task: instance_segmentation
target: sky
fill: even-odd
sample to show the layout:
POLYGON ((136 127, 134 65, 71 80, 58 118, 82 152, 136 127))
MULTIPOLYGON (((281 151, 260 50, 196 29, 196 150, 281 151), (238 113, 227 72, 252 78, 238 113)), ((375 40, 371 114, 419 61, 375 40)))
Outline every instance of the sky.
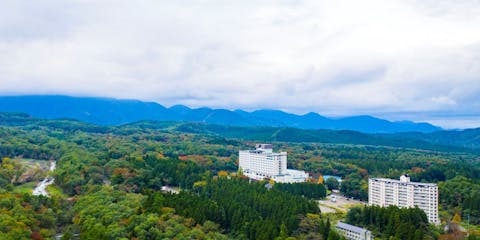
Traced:
POLYGON ((20 0, 2 0, 0 11, 0 95, 53 94, 123 98, 154 101, 167 106, 182 104, 192 107, 204 107, 251 110, 260 109, 278 109, 298 114, 313 112, 328 116, 371 115, 392 120, 427 121, 446 128, 480 127, 480 0, 411 0, 397 1, 372 0, 352 1, 294 0, 251 1, 199 0, 152 1, 92 0, 73 1, 57 0, 34 1, 20 0))

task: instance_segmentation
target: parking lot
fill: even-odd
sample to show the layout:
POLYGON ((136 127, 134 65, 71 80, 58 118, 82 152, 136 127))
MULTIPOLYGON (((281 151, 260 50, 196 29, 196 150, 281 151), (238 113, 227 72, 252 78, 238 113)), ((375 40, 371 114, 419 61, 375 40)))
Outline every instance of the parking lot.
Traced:
POLYGON ((323 200, 319 200, 319 206, 321 210, 322 213, 333 213, 338 211, 341 212, 346 212, 351 208, 355 206, 361 206, 366 204, 367 203, 357 200, 349 199, 339 194, 333 194, 328 196, 323 200), (335 196, 335 200, 332 200, 333 196, 335 196))

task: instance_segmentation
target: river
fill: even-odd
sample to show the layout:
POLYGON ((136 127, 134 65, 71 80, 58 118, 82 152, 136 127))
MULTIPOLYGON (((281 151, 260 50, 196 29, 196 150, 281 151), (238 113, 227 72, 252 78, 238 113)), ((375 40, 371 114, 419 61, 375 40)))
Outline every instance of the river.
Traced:
MULTIPOLYGON (((47 176, 43 181, 39 183, 35 189, 34 189, 32 194, 35 195, 42 195, 48 197, 50 196, 46 190, 46 187, 54 183, 54 178, 49 175, 47 175, 47 176)), ((51 161, 50 163, 49 172, 50 172, 54 171, 56 167, 56 163, 55 161, 51 161)))

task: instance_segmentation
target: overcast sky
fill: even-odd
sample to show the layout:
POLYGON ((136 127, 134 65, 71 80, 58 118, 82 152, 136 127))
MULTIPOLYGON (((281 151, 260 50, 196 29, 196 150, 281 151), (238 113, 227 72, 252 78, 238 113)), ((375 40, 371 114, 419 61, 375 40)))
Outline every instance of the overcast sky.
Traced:
POLYGON ((180 0, 124 1, 117 0, 51 1, 2 0, 0 10, 0 95, 33 94, 56 94, 129 98, 159 102, 164 105, 184 104, 189 106, 252 110, 263 108, 280 109, 295 113, 317 112, 327 116, 338 116, 368 114, 394 120, 408 119, 418 121, 428 121, 449 128, 480 127, 480 0, 464 1, 410 0, 294 1, 281 0, 201 1, 180 0))

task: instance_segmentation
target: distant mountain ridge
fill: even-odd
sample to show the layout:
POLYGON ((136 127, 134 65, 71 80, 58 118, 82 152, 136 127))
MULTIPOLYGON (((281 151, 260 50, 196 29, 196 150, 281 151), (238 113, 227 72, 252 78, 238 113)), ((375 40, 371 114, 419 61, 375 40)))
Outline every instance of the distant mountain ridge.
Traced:
POLYGON ((240 110, 234 110, 203 108, 193 109, 183 105, 177 105, 167 108, 157 103, 134 100, 125 100, 109 98, 83 97, 77 97, 54 95, 32 95, 28 96, 0 96, 0 112, 21 112, 29 114, 35 117, 51 119, 60 118, 69 118, 101 125, 119 125, 144 120, 176 121, 199 122, 231 126, 254 126, 287 127, 306 129, 316 129, 349 130, 370 133, 420 132, 433 132, 442 128, 426 123, 416 123, 408 121, 393 122, 369 116, 356 116, 333 119, 312 112, 302 115, 298 115, 276 110, 259 110, 251 112, 240 110))

